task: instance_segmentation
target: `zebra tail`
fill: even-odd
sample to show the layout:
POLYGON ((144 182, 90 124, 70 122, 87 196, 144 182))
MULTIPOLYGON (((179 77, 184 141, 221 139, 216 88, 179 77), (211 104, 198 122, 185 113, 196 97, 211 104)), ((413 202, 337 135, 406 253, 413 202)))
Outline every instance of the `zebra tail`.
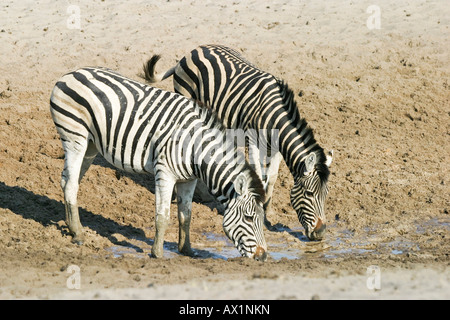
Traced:
POLYGON ((173 67, 163 74, 155 74, 155 66, 161 57, 160 55, 154 55, 144 64, 143 68, 144 74, 140 76, 146 80, 146 81, 150 83, 154 83, 159 82, 173 75, 175 71, 175 67, 173 67))

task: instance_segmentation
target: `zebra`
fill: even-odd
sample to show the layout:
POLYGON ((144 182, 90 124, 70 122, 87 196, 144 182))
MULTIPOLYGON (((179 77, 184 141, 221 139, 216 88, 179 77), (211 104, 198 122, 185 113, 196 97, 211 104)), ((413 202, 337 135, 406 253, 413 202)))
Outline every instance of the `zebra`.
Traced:
MULTIPOLYGON (((212 106, 227 128, 241 128, 245 130, 269 129, 266 139, 267 148, 272 149, 276 143, 275 149, 280 151, 268 154, 266 170, 263 177, 263 163, 256 143, 249 143, 249 159, 258 174, 264 181, 266 196, 265 211, 272 211, 272 195, 279 168, 280 160, 284 159, 294 179, 294 185, 290 192, 291 204, 296 211, 299 220, 305 229, 306 236, 311 240, 321 240, 326 230, 326 218, 324 208, 328 190, 329 167, 332 161, 333 150, 326 154, 315 139, 312 130, 300 115, 292 91, 284 81, 258 68, 233 49, 220 45, 205 45, 195 49, 185 56, 173 67, 163 74, 155 74, 155 65, 160 58, 159 54, 152 56, 144 66, 144 75, 147 82, 154 83, 173 76, 174 91, 212 106)), ((265 225, 272 230, 272 227, 265 217, 265 225)))
POLYGON ((211 109, 179 94, 158 89, 125 77, 110 69, 98 67, 86 67, 66 74, 59 79, 53 89, 50 100, 50 109, 53 120, 61 139, 65 155, 64 167, 61 178, 61 185, 64 195, 66 221, 74 243, 83 244, 83 235, 77 205, 77 193, 82 178, 99 152, 113 166, 127 172, 155 175, 156 232, 151 255, 158 258, 163 256, 164 235, 169 222, 172 193, 175 186, 177 194, 179 229, 178 249, 180 253, 192 256, 189 231, 191 218, 192 199, 197 180, 203 181, 224 206, 223 229, 242 256, 252 257, 258 260, 266 260, 267 248, 263 232, 265 193, 260 179, 246 160, 244 154, 239 154, 233 142, 225 139, 226 129, 211 109))

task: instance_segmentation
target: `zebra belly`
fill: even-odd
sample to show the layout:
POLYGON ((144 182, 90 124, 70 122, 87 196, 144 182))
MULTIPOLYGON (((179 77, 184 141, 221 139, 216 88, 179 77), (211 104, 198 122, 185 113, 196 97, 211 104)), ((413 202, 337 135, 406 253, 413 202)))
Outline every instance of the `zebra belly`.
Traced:
MULTIPOLYGON (((151 154, 154 147, 153 141, 148 142, 148 138, 141 137, 140 139, 131 141, 124 144, 109 145, 106 149, 100 152, 107 162, 108 162, 115 167, 130 173, 154 173, 154 165, 151 154)), ((97 150, 100 150, 99 146, 97 144, 97 150)))

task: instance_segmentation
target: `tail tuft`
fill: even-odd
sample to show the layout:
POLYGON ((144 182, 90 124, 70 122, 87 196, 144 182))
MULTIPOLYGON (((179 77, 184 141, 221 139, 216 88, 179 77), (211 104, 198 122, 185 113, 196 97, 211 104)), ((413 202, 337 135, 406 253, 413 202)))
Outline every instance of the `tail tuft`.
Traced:
POLYGON ((160 55, 153 55, 143 66, 144 75, 142 76, 147 82, 152 83, 158 82, 162 80, 162 77, 158 77, 158 75, 155 75, 155 66, 161 57, 160 55))

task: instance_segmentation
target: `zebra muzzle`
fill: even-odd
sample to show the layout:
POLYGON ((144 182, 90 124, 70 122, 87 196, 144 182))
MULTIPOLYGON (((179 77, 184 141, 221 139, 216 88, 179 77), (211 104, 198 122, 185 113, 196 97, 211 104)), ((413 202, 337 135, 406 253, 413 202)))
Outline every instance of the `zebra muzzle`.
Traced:
POLYGON ((267 258, 267 253, 265 249, 263 247, 259 246, 258 246, 256 250, 254 255, 254 259, 258 261, 265 261, 267 258))
POLYGON ((316 226, 313 231, 312 236, 313 240, 321 240, 323 237, 325 233, 326 229, 326 224, 321 221, 323 220, 319 219, 316 226))

